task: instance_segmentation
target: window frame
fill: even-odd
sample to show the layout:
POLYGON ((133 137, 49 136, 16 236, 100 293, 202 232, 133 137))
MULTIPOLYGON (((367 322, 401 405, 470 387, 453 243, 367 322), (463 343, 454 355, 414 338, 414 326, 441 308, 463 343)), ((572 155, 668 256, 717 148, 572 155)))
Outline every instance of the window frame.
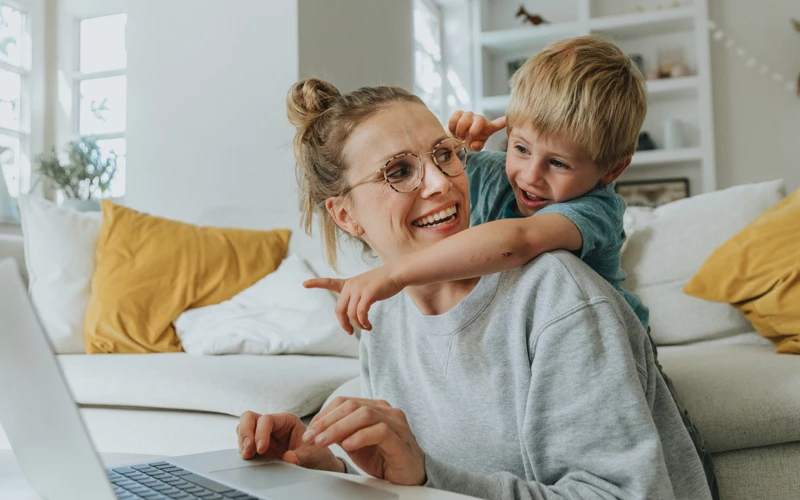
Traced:
MULTIPOLYGON (((445 115, 448 109, 447 96, 449 93, 449 84, 446 77, 445 70, 446 66, 444 25, 444 21, 442 8, 436 0, 415 0, 414 4, 418 1, 423 4, 434 13, 438 23, 438 41, 441 57, 438 63, 437 71, 439 72, 441 80, 440 92, 440 109, 436 110, 432 110, 444 124, 449 117, 445 115)), ((424 47, 419 43, 415 33, 413 40, 413 48, 414 52, 424 47)), ((417 84, 416 73, 414 79, 413 90, 415 94, 419 94, 420 87, 417 84)))
MULTIPOLYGON (((21 45, 22 50, 20 67, 4 61, 0 61, 0 68, 20 76, 20 121, 19 130, 0 126, 0 135, 12 137, 19 141, 19 153, 16 159, 19 171, 16 189, 17 197, 28 193, 35 184, 33 169, 33 156, 43 150, 44 136, 45 90, 45 33, 44 0, 0 0, 1 4, 21 12, 23 16, 23 25, 21 45)), ((20 224, 18 212, 14 218, 0 220, 0 224, 20 224)))
MULTIPOLYGON (((80 134, 80 127, 81 110, 80 105, 80 88, 82 82, 104 78, 120 76, 127 76, 127 60, 124 67, 116 69, 90 72, 81 72, 80 68, 81 60, 80 47, 81 31, 81 21, 123 14, 128 15, 126 10, 120 6, 116 8, 106 9, 86 12, 81 15, 75 15, 71 17, 71 28, 70 59, 71 73, 70 77, 71 87, 71 106, 74 111, 69 118, 70 119, 68 141, 79 141, 83 136, 99 141, 118 139, 126 140, 125 149, 127 155, 127 122, 123 131, 104 133, 80 134)), ((121 197, 124 198, 128 186, 125 182, 125 189, 121 197)))

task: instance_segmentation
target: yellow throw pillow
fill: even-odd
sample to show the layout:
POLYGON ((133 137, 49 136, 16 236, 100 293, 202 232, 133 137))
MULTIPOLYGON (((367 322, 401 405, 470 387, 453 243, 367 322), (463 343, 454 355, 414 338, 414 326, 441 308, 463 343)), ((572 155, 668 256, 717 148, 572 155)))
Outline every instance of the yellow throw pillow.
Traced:
POLYGON ((171 322, 187 309, 211 305, 227 300, 277 269, 286 254, 291 232, 287 229, 264 231, 202 227, 148 215, 103 200, 103 221, 96 249, 96 265, 91 284, 91 294, 84 322, 87 353, 144 353, 181 351, 180 341, 171 322))
POLYGON ((687 285, 683 292, 707 300, 730 303, 743 312, 760 334, 774 343, 779 353, 800 354, 800 189, 772 208, 766 211, 743 230, 716 250, 687 285))

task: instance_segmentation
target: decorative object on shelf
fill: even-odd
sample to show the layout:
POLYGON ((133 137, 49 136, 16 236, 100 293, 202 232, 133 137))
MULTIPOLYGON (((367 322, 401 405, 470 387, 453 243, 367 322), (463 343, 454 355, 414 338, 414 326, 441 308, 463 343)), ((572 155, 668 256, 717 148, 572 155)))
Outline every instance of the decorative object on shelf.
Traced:
POLYGON ((656 144, 650 136, 648 132, 642 131, 639 135, 636 151, 641 151, 652 150, 657 149, 656 144))
POLYGON ((527 58, 517 59, 507 61, 507 78, 509 82, 514 74, 527 60, 527 58))
POLYGON ((550 24, 544 18, 537 14, 531 14, 526 11, 524 5, 520 5, 520 7, 514 17, 524 17, 523 24, 526 22, 530 22, 532 25, 537 26, 541 24, 550 24))
POLYGON ((629 56, 631 60, 632 60, 639 70, 643 76, 646 74, 644 60, 643 56, 640 54, 633 54, 629 55, 629 56))
POLYGON ((55 186, 62 191, 65 199, 62 204, 80 211, 99 210, 100 205, 98 197, 108 190, 116 172, 117 164, 117 156, 112 149, 105 158, 94 139, 84 137, 79 141, 72 141, 64 148, 69 162, 62 164, 55 149, 36 158, 36 171, 39 175, 52 181, 55 186))
POLYGON ((691 71, 688 66, 684 63, 677 63, 672 66, 670 73, 670 77, 676 78, 689 76, 691 75, 691 71))
MULTIPOLYGON (((763 64, 747 50, 743 47, 739 46, 737 42, 726 35, 726 33, 711 19, 707 20, 708 28, 712 33, 713 40, 719 43, 724 43, 725 48, 736 53, 737 56, 745 60, 746 67, 757 71, 763 76, 771 76, 772 80, 781 85, 789 92, 796 92, 800 98, 800 76, 799 74, 797 82, 787 79, 782 73, 772 70, 767 64, 763 64)), ((792 23, 797 31, 800 32, 800 23, 796 20, 792 19, 792 23)))
MULTIPOLYGON (((666 8, 678 8, 682 6, 681 1, 674 1, 666 5, 666 8)), ((638 4, 634 6, 634 12, 639 13, 645 12, 649 10, 638 4)), ((651 10, 658 11, 665 7, 658 3, 653 6, 651 10)))
POLYGON ((639 181, 618 181, 615 185, 615 190, 626 202, 629 207, 636 206, 654 208, 672 202, 689 197, 689 178, 670 178, 668 179, 645 180, 639 181))
POLYGON ((658 70, 660 78, 666 78, 678 76, 689 76, 691 72, 687 65, 684 63, 683 52, 683 48, 679 47, 666 49, 660 49, 658 52, 658 70))
POLYGON ((656 80, 662 78, 658 69, 654 69, 647 72, 645 76, 647 80, 656 80))
POLYGON ((684 147, 684 144, 682 132, 682 125, 679 119, 669 118, 664 120, 663 124, 664 134, 664 149, 679 149, 684 147))

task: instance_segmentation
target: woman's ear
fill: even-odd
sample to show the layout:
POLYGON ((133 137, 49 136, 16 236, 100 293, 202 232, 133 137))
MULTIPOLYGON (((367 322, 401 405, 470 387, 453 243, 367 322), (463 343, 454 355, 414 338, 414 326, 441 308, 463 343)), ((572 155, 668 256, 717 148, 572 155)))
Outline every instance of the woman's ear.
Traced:
POLYGON ((359 238, 363 233, 363 231, 351 215, 349 207, 346 206, 346 202, 340 197, 330 197, 325 202, 325 207, 335 222, 341 229, 355 237, 359 238))

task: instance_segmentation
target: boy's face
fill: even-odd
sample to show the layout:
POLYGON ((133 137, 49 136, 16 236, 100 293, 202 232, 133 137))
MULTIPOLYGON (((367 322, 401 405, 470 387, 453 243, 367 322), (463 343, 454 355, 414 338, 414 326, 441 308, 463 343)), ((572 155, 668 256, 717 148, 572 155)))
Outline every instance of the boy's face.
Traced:
POLYGON ((529 217, 548 205, 566 201, 582 196, 594 188, 600 181, 605 179, 600 173, 598 166, 572 141, 564 137, 546 137, 538 133, 531 125, 521 127, 514 127, 509 136, 506 163, 506 174, 513 188, 516 199, 518 214, 529 217))

